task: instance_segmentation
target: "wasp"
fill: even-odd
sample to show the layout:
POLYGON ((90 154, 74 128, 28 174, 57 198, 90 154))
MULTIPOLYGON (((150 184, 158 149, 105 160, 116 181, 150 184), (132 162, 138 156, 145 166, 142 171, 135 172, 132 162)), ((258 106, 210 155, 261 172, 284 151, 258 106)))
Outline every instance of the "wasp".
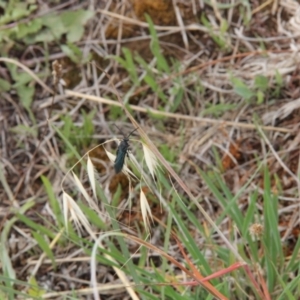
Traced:
POLYGON ((118 173, 122 171, 125 159, 125 156, 129 157, 128 154, 129 149, 130 151, 129 139, 130 135, 138 129, 139 128, 137 128, 130 132, 128 136, 126 137, 123 133, 121 129, 116 125, 115 125, 122 134, 123 136, 123 138, 120 143, 117 150, 116 157, 114 164, 114 168, 116 173, 118 173))

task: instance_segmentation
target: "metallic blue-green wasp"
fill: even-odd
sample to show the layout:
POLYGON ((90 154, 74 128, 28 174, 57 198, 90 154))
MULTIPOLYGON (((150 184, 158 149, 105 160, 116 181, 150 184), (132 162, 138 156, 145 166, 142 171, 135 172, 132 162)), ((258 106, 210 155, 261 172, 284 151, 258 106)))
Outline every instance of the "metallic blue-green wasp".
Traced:
POLYGON ((128 157, 128 152, 130 148, 129 142, 129 138, 132 133, 138 129, 139 128, 137 128, 130 132, 128 136, 126 138, 125 136, 120 128, 116 125, 115 125, 122 134, 123 135, 123 139, 120 143, 117 150, 116 157, 114 164, 114 168, 116 173, 118 173, 122 171, 126 154, 128 157))

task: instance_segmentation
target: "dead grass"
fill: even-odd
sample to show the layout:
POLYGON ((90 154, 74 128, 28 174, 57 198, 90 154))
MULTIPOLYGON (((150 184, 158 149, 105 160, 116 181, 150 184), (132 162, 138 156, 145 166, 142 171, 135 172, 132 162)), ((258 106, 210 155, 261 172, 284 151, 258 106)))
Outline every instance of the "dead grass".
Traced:
MULTIPOLYGON (((61 117, 68 114, 78 127, 84 122, 81 110, 97 109, 93 121, 97 140, 104 141, 113 135, 109 113, 117 102, 109 102, 114 96, 113 83, 123 98, 131 85, 128 74, 114 62, 102 60, 109 55, 121 55, 121 47, 125 46, 138 53, 150 62, 153 57, 149 49, 150 34, 143 13, 148 13, 153 19, 165 56, 170 61, 173 56, 180 60, 179 72, 165 75, 157 81, 164 93, 171 99, 170 90, 178 77, 185 87, 183 100, 177 111, 159 111, 166 119, 162 122, 157 122, 148 115, 149 110, 159 110, 160 100, 146 84, 133 90, 129 100, 134 115, 154 144, 164 144, 179 155, 174 163, 178 168, 178 174, 196 198, 204 199, 204 205, 208 214, 214 219, 221 213, 221 208, 198 175, 197 169, 209 170, 218 163, 212 151, 215 147, 220 157, 222 175, 233 194, 239 191, 255 172, 258 161, 265 161, 273 178, 272 187, 276 193, 278 187, 275 177, 281 178, 279 223, 282 241, 288 241, 287 257, 291 252, 299 236, 299 202, 300 184, 299 180, 300 138, 299 132, 300 96, 299 82, 300 44, 300 5, 294 1, 268 1, 268 6, 258 0, 250 9, 253 15, 245 27, 239 9, 248 10, 236 1, 226 9, 220 9, 213 0, 209 5, 198 6, 204 1, 93 1, 81 4, 75 0, 76 5, 96 10, 97 14, 87 27, 85 37, 79 44, 85 56, 92 53, 98 59, 101 68, 111 75, 110 80, 92 64, 75 64, 66 59, 64 54, 50 45, 50 61, 59 58, 65 62, 63 78, 69 85, 66 90, 60 89, 52 104, 51 76, 42 82, 34 73, 38 69, 45 68, 46 57, 39 54, 38 48, 28 47, 21 50, 21 60, 9 52, 11 62, 32 76, 38 88, 31 108, 37 122, 34 124, 15 93, 3 92, 1 97, 0 128, 1 159, 0 166, 3 171, 0 189, 0 232, 14 215, 16 210, 33 200, 34 205, 26 211, 26 217, 48 228, 56 222, 41 180, 42 175, 47 177, 55 194, 60 195, 60 182, 70 166, 64 145, 52 126, 60 128, 62 123, 61 117), (270 93, 276 88, 276 71, 282 76, 283 86, 277 98, 267 96, 263 104, 255 105, 243 101, 233 88, 231 77, 240 78, 252 89, 257 75, 263 75, 269 79, 270 93), (207 107, 213 107, 222 104, 233 104, 237 107, 223 112, 216 117, 212 113, 202 114, 207 107), (213 28, 209 29, 199 23, 201 13, 205 13, 213 28), (225 47, 221 49, 212 39, 212 35, 218 35, 225 47), (225 33, 220 32, 222 20, 227 22, 229 28, 225 33), (256 124, 253 120, 254 115, 260 117, 256 124), (23 126, 28 126, 32 131, 24 130, 23 126), (26 55, 30 50, 34 55, 26 55), (200 84, 204 92, 199 91, 200 84)), ((39 285, 53 291, 44 298, 58 298, 73 288, 89 296, 90 274, 89 256, 73 244, 60 244, 55 236, 52 241, 57 268, 53 268, 50 260, 45 258, 31 235, 31 228, 16 220, 10 231, 7 245, 13 268, 19 280, 27 280, 34 270, 39 285)), ((121 199, 126 199, 128 182, 124 175, 107 175, 107 158, 100 149, 90 155, 99 161, 98 169, 108 194, 113 194, 120 183, 123 189, 121 199)), ((120 300, 126 293, 112 269, 101 265, 97 275, 97 281, 111 283, 105 294, 120 300)), ((131 213, 126 212, 117 218, 127 227, 135 222, 142 223, 139 205, 135 202, 131 213)), ((240 205, 246 205, 250 190, 256 189, 263 195, 263 183, 262 174, 258 173, 240 199, 240 205)), ((151 207, 160 220, 165 217, 163 213, 154 201, 151 207)), ((1 64, 0 72, 10 80, 6 64, 1 64)), ((228 218, 220 227, 225 231, 231 226, 228 218)), ((81 172, 80 179, 84 182, 86 178, 81 172)), ((88 149, 78 149, 81 155, 88 149)), ((203 222, 203 216, 199 215, 199 222, 203 222)), ((158 245, 162 241, 153 239, 158 245)), ((195 239, 201 239, 195 232, 195 239)))

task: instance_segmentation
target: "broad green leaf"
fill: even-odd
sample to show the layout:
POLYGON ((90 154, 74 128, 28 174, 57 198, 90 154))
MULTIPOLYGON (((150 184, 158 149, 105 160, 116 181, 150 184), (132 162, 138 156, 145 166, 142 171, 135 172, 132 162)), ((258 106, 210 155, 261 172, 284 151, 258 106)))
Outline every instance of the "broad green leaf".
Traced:
POLYGON ((11 75, 15 82, 13 86, 15 88, 21 86, 23 86, 32 81, 32 76, 27 73, 22 71, 20 72, 14 64, 12 67, 9 67, 11 74, 11 75))
POLYGON ((20 23, 16 28, 16 37, 17 39, 21 39, 27 36, 28 35, 36 33, 42 28, 42 23, 41 19, 37 18, 38 19, 33 19, 32 21, 25 23, 20 23))
POLYGON ((30 109, 33 99, 34 91, 35 91, 34 87, 28 86, 22 85, 24 86, 18 86, 16 89, 19 96, 21 102, 24 108, 25 108, 28 110, 30 109))
POLYGON ((11 84, 7 81, 1 78, 0 79, 0 92, 6 92, 10 90, 11 86, 11 84))
POLYGON ((84 26, 88 20, 92 18, 94 16, 94 12, 93 11, 85 10, 78 10, 76 11, 68 11, 61 14, 61 18, 67 30, 67 41, 73 43, 79 41, 83 35, 84 31, 84 26))
POLYGON ((22 18, 26 17, 30 15, 32 11, 36 10, 37 6, 33 4, 29 5, 26 1, 18 1, 16 4, 16 1, 9 1, 6 5, 4 13, 2 11, 2 15, 0 19, 0 24, 5 24, 11 22, 15 22, 22 18))
POLYGON ((47 27, 48 28, 47 33, 48 35, 49 33, 51 37, 56 39, 60 39, 63 34, 66 33, 67 30, 62 20, 61 15, 51 14, 44 16, 43 20, 43 25, 47 27))

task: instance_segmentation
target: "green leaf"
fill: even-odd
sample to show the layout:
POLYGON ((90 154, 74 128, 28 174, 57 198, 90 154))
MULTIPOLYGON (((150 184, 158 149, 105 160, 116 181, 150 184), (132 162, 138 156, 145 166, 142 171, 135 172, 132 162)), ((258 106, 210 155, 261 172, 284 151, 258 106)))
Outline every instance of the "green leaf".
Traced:
POLYGON ((63 226, 64 222, 60 206, 58 201, 55 195, 52 184, 50 182, 47 177, 43 176, 41 176, 42 181, 45 189, 48 196, 48 198, 51 208, 52 209, 59 224, 63 226))
POLYGON ((21 86, 23 86, 32 81, 32 77, 27 73, 25 72, 21 72, 17 70, 16 66, 13 66, 13 68, 10 68, 11 73, 13 80, 14 78, 15 84, 12 86, 15 88, 21 86))
POLYGON ((28 294, 32 297, 42 297, 46 292, 46 291, 39 287, 39 286, 35 278, 34 277, 30 277, 29 281, 30 287, 28 290, 28 294))
MULTIPOLYGON (((5 276, 7 276, 11 280, 15 280, 16 278, 16 274, 11 261, 10 256, 8 252, 7 245, 9 237, 9 234, 11 230, 13 225, 18 221, 17 217, 13 217, 9 219, 3 224, 3 226, 0 235, 0 253, 1 273, 5 276)), ((28 200, 22 207, 18 208, 18 212, 21 214, 25 214, 27 210, 31 208, 35 205, 35 201, 31 200, 28 200)), ((5 176, 3 168, 1 162, 0 163, 0 181, 2 182, 4 181, 3 177, 5 176)))
POLYGON ((113 55, 109 55, 107 58, 109 59, 110 57, 117 61, 120 65, 126 69, 127 69, 127 65, 126 61, 122 58, 118 56, 113 55))
POLYGON ((170 151, 170 147, 168 145, 164 144, 162 144, 159 148, 160 151, 164 157, 168 162, 174 163, 176 156, 176 152, 174 151, 170 151))
POLYGON ((28 109, 29 111, 33 100, 34 91, 35 91, 34 87, 22 85, 23 86, 18 86, 16 89, 21 102, 24 108, 28 109))
POLYGON ((112 120, 116 120, 120 118, 123 114, 123 111, 121 107, 115 106, 111 106, 109 111, 109 115, 112 120))
POLYGON ((10 22, 15 22, 22 18, 29 16, 35 9, 36 11, 37 6, 33 4, 34 5, 30 5, 25 1, 18 1, 16 4, 16 1, 8 1, 8 3, 6 3, 5 11, 3 15, 0 19, 0 24, 6 24, 10 22))
POLYGON ((27 135, 28 137, 32 137, 36 138, 37 136, 37 128, 33 127, 26 126, 26 125, 21 124, 16 126, 15 126, 9 129, 11 130, 8 131, 15 133, 17 133, 19 135, 27 135))
POLYGON ((64 25, 67 30, 67 38, 68 42, 73 43, 79 41, 83 35, 84 31, 84 26, 88 20, 92 18, 94 16, 94 12, 93 11, 85 10, 79 9, 81 10, 73 11, 68 11, 61 14, 61 18, 64 25))
POLYGON ((79 203, 79 205, 81 209, 87 218, 89 222, 90 222, 94 225, 97 226, 98 229, 105 230, 107 227, 107 225, 101 220, 96 212, 92 209, 88 207, 81 203, 79 203))
POLYGON ((36 33, 42 28, 42 23, 41 19, 37 18, 38 19, 33 19, 33 20, 27 23, 21 23, 16 26, 16 37, 17 39, 21 39, 27 36, 28 35, 36 33))
POLYGON ((64 53, 74 62, 77 63, 81 61, 82 57, 82 53, 80 49, 76 46, 73 44, 69 43, 66 45, 61 45, 61 48, 64 53))
POLYGON ((67 28, 69 28, 75 25, 82 27, 86 22, 94 16, 94 12, 90 10, 86 10, 80 9, 76 11, 67 11, 61 14, 61 19, 62 17, 63 22, 67 28))
POLYGON ((268 78, 262 75, 257 75, 256 77, 255 75, 255 79, 254 83, 255 87, 261 90, 262 91, 266 91, 268 89, 268 85, 269 81, 268 78))
POLYGON ((250 100, 255 94, 246 86, 236 86, 235 88, 234 86, 234 91, 239 95, 246 99, 246 100, 250 100))
POLYGON ((254 95, 255 97, 255 93, 251 91, 245 83, 241 80, 237 78, 233 77, 231 79, 233 86, 235 92, 242 97, 247 100, 250 100, 254 95))
POLYGON ((180 86, 177 92, 175 97, 174 102, 171 109, 172 112, 175 112, 181 103, 183 99, 184 95, 184 89, 181 87, 180 86))
POLYGON ((152 38, 151 41, 150 47, 153 55, 156 57, 157 61, 157 68, 161 71, 163 71, 167 73, 168 74, 170 74, 170 69, 166 59, 165 58, 162 54, 162 52, 160 48, 159 42, 155 28, 153 22, 151 18, 147 13, 145 16, 147 21, 149 25, 149 29, 151 37, 152 38))
POLYGON ((26 216, 19 213, 17 213, 17 217, 18 217, 20 221, 27 225, 29 227, 46 235, 51 239, 54 239, 55 237, 55 232, 53 232, 53 229, 46 228, 46 227, 35 222, 30 219, 26 216))
MULTIPOLYGON (((59 136, 64 142, 72 154, 79 160, 82 158, 76 149, 76 147, 74 147, 73 143, 70 142, 69 137, 64 134, 63 131, 58 128, 59 127, 52 126, 55 131, 56 131, 59 136)), ((69 121, 72 122, 72 121, 73 120, 69 121)))
POLYGON ((282 245, 280 237, 278 219, 278 197, 272 193, 271 188, 271 179, 268 168, 265 168, 264 175, 264 187, 263 200, 264 208, 263 206, 264 222, 264 234, 263 238, 265 247, 266 255, 266 267, 268 282, 268 288, 271 293, 275 287, 276 281, 276 270, 280 270, 284 260, 282 245))
POLYGON ((258 193, 259 192, 255 191, 250 195, 250 202, 247 209, 245 216, 243 220, 243 225, 241 229, 243 235, 246 236, 247 236, 251 223, 255 222, 254 216, 256 211, 257 211, 256 205, 257 203, 258 193))
POLYGON ((165 103, 169 102, 168 101, 167 97, 165 95, 158 84, 155 75, 149 67, 148 64, 140 57, 138 56, 135 58, 137 62, 139 62, 142 67, 147 71, 143 78, 144 81, 150 86, 154 93, 158 95, 161 100, 165 103))
POLYGON ((84 137, 82 141, 82 142, 86 148, 87 147, 90 145, 91 136, 94 134, 94 127, 93 120, 96 113, 96 110, 92 110, 91 112, 87 114, 83 109, 81 112, 83 116, 83 121, 84 119, 83 125, 81 129, 82 134, 84 137))
POLYGON ((201 112, 201 116, 209 115, 211 114, 217 117, 223 114, 224 112, 235 109, 238 106, 235 104, 231 104, 221 103, 219 104, 209 104, 207 108, 206 108, 201 112))
POLYGON ((148 73, 144 76, 143 80, 144 78, 145 83, 147 83, 155 93, 157 91, 159 87, 154 77, 152 76, 147 72, 148 73))
MULTIPOLYGON (((44 16, 43 20, 43 25, 47 27, 47 30, 44 32, 43 33, 44 36, 47 36, 47 40, 49 39, 51 40, 58 39, 62 38, 60 37, 67 32, 67 30, 62 20, 61 15, 51 14, 44 16)), ((38 37, 37 35, 37 39, 39 39, 38 37)))
POLYGON ((43 30, 42 30, 34 36, 32 37, 27 37, 26 40, 27 43, 30 44, 42 42, 43 43, 47 43, 51 42, 55 40, 54 34, 47 28, 43 30))
POLYGON ((160 88, 156 91, 156 92, 161 100, 165 103, 168 103, 168 99, 160 88))
POLYGON ((220 28, 221 34, 224 34, 226 31, 227 33, 227 31, 229 27, 228 22, 224 19, 222 17, 220 28))
POLYGON ((120 184, 118 184, 117 189, 114 194, 112 200, 111 204, 113 208, 114 207, 118 207, 119 204, 121 199, 120 199, 122 192, 122 188, 120 184))
POLYGON ((263 92, 259 90, 259 92, 258 90, 256 94, 257 98, 257 101, 256 101, 258 105, 263 104, 265 97, 265 96, 263 92))
POLYGON ((62 134, 67 138, 65 139, 70 139, 71 135, 71 131, 73 124, 72 119, 70 115, 66 115, 62 118, 63 124, 62 128, 61 126, 61 130, 62 134))
POLYGON ((41 249, 42 249, 52 262, 52 265, 55 266, 55 260, 54 255, 50 247, 49 248, 49 244, 42 235, 37 232, 32 231, 34 232, 32 232, 34 238, 37 242, 41 249))
POLYGON ((283 86, 283 78, 279 71, 277 69, 275 75, 276 82, 280 87, 283 86))
POLYGON ((203 24, 208 30, 209 34, 216 44, 222 49, 226 49, 226 38, 224 35, 228 28, 228 24, 226 20, 224 19, 222 19, 220 28, 220 32, 215 32, 213 27, 209 20, 207 18, 205 14, 206 13, 202 13, 200 19, 203 24))
POLYGON ((1 78, 0 79, 0 92, 6 92, 10 90, 11 86, 11 84, 7 81, 1 78))
POLYGON ((127 69, 129 73, 134 84, 139 85, 139 81, 138 76, 137 69, 134 63, 131 51, 127 48, 123 47, 122 50, 124 54, 126 62, 127 62, 127 69))
POLYGON ((54 14, 54 13, 47 15, 42 18, 42 23, 46 28, 42 31, 36 35, 34 40, 37 42, 49 42, 54 40, 58 40, 63 36, 61 35, 67 34, 67 39, 68 43, 72 43, 76 42, 82 38, 84 31, 84 26, 89 19, 94 16, 94 12, 87 10, 79 10, 75 11, 69 11, 59 14, 54 14))

